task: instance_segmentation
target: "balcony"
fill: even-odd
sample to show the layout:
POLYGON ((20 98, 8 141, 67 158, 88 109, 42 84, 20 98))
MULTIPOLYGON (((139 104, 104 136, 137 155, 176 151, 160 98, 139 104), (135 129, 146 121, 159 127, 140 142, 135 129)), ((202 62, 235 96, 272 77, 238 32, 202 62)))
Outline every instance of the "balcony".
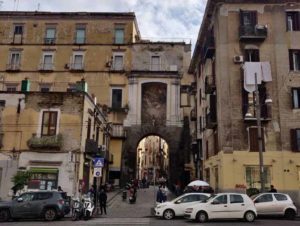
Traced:
POLYGON ((57 134, 59 135, 49 136, 36 137, 35 135, 32 137, 27 141, 27 145, 32 149, 44 149, 59 150, 61 149, 63 142, 63 138, 61 134, 57 134))
POLYGON ((240 41, 264 41, 267 37, 267 35, 268 31, 266 26, 262 25, 256 25, 254 26, 240 26, 239 31, 239 35, 240 41))
POLYGON ((208 36, 203 46, 201 56, 202 54, 202 58, 204 61, 208 58, 212 58, 214 56, 215 52, 215 41, 213 36, 208 36))
POLYGON ((99 153, 98 146, 97 142, 95 140, 91 139, 86 139, 85 148, 85 153, 93 155, 95 155, 99 153))
POLYGON ((112 113, 110 112, 119 113, 123 113, 127 114, 129 110, 129 106, 126 104, 125 106, 121 107, 115 107, 117 106, 110 107, 108 108, 107 113, 112 113))
POLYGON ((193 108, 190 113, 190 120, 192 121, 196 121, 197 119, 197 113, 195 108, 193 108))
POLYGON ((113 126, 112 124, 112 128, 111 137, 114 138, 126 138, 126 129, 125 131, 123 125, 118 125, 114 124, 113 126))
POLYGON ((13 63, 11 64, 7 64, 6 67, 6 71, 12 71, 12 72, 16 71, 20 71, 20 69, 21 65, 18 63, 13 63))
POLYGON ((74 72, 78 71, 79 72, 84 71, 84 64, 82 63, 71 63, 69 67, 70 71, 76 71, 74 72))
POLYGON ((44 44, 48 45, 52 45, 55 44, 56 39, 54 38, 44 38, 44 44))
POLYGON ((48 72, 46 71, 50 72, 48 71, 53 71, 53 63, 41 63, 38 68, 39 72, 40 71, 48 72))
POLYGON ((206 116, 206 129, 213 129, 217 126, 217 122, 216 115, 212 113, 208 113, 206 116))
MULTIPOLYGON (((256 122, 257 120, 257 115, 255 111, 255 106, 252 104, 245 104, 244 106, 243 104, 244 121, 247 122, 256 122)), ((260 113, 260 118, 262 122, 264 122, 271 121, 272 117, 271 112, 271 106, 270 106, 267 104, 262 104, 260 107, 261 115, 260 113)))

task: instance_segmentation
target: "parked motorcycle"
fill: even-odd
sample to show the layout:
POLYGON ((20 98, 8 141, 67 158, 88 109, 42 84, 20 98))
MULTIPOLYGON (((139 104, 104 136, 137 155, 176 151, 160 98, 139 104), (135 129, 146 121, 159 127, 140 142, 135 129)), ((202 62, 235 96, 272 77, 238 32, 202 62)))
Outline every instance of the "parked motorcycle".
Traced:
POLYGON ((79 198, 75 198, 73 199, 72 212, 72 219, 73 221, 77 221, 77 220, 81 219, 81 218, 83 214, 83 206, 79 198))
POLYGON ((83 196, 83 219, 86 220, 90 219, 92 216, 93 212, 95 208, 93 198, 92 199, 91 195, 88 194, 83 196))
POLYGON ((72 214, 72 220, 74 221, 82 219, 87 220, 91 218, 94 210, 95 208, 93 200, 90 194, 83 195, 81 202, 78 198, 73 199, 72 214))

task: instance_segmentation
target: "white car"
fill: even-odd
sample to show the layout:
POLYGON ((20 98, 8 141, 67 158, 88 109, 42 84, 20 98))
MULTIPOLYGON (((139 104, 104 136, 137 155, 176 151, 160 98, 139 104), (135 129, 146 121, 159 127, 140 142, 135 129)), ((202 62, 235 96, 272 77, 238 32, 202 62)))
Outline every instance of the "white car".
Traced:
POLYGON ((155 216, 163 217, 163 218, 168 220, 172 219, 176 216, 184 216, 184 212, 186 208, 196 203, 198 203, 209 198, 211 194, 203 193, 188 193, 180 196, 176 198, 171 201, 162 203, 157 205, 154 210, 155 210, 155 216))
POLYGON ((292 221, 295 217, 297 212, 297 209, 289 195, 281 193, 260 193, 262 194, 255 195, 251 197, 256 207, 258 216, 262 216, 275 215, 283 216, 292 221))
POLYGON ((196 204, 186 209, 184 215, 186 219, 196 220, 200 222, 204 222, 210 219, 244 219, 249 222, 253 222, 257 215, 256 209, 253 202, 246 194, 234 193, 220 193, 210 197, 206 202, 196 204))

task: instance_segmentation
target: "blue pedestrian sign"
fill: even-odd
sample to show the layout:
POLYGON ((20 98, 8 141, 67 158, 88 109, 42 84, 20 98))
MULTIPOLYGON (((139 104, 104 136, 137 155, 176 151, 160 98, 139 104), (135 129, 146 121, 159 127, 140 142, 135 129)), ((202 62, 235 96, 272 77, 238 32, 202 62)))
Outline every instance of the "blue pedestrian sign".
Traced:
POLYGON ((104 158, 95 158, 93 162, 94 164, 94 168, 100 168, 104 167, 104 158))

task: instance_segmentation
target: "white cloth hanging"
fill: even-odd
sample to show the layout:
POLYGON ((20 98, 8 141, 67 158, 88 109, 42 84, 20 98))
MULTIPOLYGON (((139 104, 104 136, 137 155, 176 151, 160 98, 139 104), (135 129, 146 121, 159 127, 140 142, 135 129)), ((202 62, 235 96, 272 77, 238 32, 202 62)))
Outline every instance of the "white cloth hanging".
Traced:
POLYGON ((261 62, 262 72, 262 80, 265 82, 271 82, 272 80, 271 69, 270 62, 261 62))

